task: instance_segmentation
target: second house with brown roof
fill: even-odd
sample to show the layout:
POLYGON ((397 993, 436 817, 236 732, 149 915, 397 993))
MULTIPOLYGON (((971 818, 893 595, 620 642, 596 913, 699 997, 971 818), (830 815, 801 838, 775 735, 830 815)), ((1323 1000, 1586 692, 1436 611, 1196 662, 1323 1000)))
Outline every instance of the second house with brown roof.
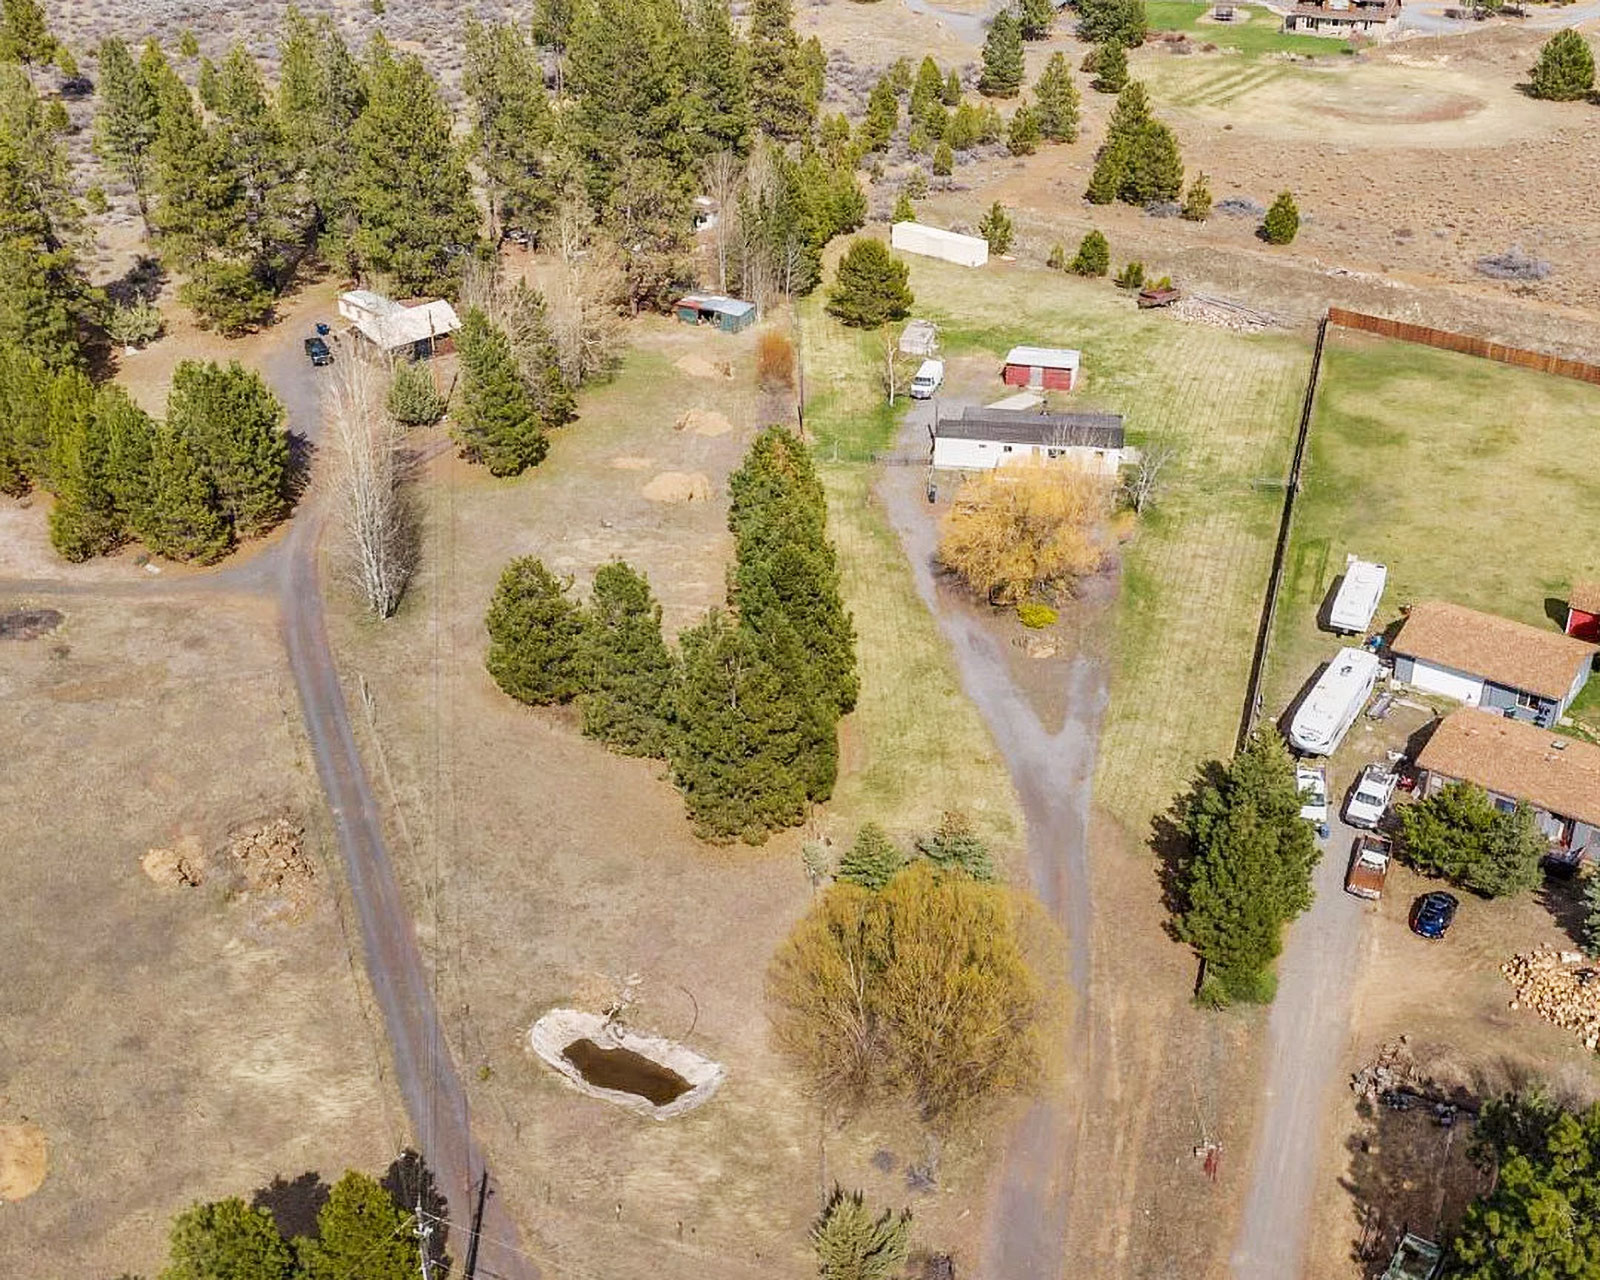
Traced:
POLYGON ((1423 602, 1412 607, 1390 647, 1395 660, 1395 678, 1398 682, 1544 727, 1554 724, 1585 684, 1592 670, 1595 646, 1575 638, 1445 602, 1423 602))

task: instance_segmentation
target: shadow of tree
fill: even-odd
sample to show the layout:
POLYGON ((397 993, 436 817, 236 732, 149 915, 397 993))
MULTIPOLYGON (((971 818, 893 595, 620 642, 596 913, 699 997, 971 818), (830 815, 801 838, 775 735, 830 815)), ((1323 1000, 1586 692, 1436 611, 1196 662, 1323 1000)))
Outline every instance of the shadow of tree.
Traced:
POLYGON ((317 1215, 328 1200, 331 1189, 316 1171, 306 1171, 291 1181, 277 1174, 268 1185, 257 1190, 251 1198, 252 1207, 266 1209, 272 1216, 281 1235, 287 1240, 318 1236, 317 1215))
POLYGON ((1204 763, 1188 789, 1176 798, 1168 809, 1153 818, 1148 846, 1155 855, 1155 869, 1168 919, 1164 927, 1169 937, 1181 942, 1177 930, 1177 918, 1188 906, 1184 889, 1191 853, 1188 831, 1189 815, 1200 794, 1220 785, 1226 774, 1226 764, 1219 760, 1211 760, 1204 763))
POLYGON ((449 1203, 438 1187, 432 1171, 418 1152, 407 1148, 391 1163, 380 1181, 398 1208, 408 1213, 416 1213, 420 1208, 425 1227, 429 1230, 428 1251, 431 1264, 441 1275, 450 1272, 451 1261, 447 1253, 449 1203))
POLYGON ((1558 925, 1578 950, 1584 947, 1587 910, 1584 900, 1586 881, 1578 876, 1557 876, 1547 874, 1536 892, 1536 899, 1552 916, 1558 925))

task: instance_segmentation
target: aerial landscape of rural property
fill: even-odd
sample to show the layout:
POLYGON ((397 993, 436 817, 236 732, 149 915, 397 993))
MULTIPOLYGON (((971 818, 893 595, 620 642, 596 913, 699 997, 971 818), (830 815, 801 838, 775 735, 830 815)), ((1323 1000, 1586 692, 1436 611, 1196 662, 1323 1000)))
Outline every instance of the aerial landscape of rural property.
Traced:
POLYGON ((0 0, 0 957, 0 1272, 9 1280, 777 1280, 1600 1280, 1600 2, 1509 0, 0 0))

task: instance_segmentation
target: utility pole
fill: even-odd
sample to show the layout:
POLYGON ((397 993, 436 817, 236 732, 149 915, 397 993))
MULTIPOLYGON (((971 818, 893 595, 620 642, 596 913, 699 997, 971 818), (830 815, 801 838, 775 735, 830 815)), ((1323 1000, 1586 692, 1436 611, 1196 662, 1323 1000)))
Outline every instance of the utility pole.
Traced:
POLYGON ((419 1184, 414 1219, 414 1230, 419 1250, 419 1261, 422 1280, 431 1280, 431 1239, 433 1232, 433 1225, 425 1221, 420 1183, 419 1184))

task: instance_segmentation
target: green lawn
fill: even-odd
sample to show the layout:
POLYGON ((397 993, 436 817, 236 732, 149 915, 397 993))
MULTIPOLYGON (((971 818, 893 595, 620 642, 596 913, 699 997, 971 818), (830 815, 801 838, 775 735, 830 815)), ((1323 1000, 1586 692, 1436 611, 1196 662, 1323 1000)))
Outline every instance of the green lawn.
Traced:
MULTIPOLYGON (((1283 334, 1241 335, 1135 309, 1131 299, 1104 281, 1086 281, 1022 264, 994 264, 976 271, 913 257, 910 283, 917 297, 916 314, 938 321, 947 357, 983 356, 996 365, 1007 348, 1021 342, 1080 347, 1085 353, 1086 382, 1071 403, 1123 412, 1133 441, 1171 441, 1179 452, 1160 504, 1122 550, 1122 585, 1112 625, 1114 675, 1097 781, 1098 799, 1140 837, 1201 759, 1231 751, 1271 549, 1298 403, 1310 360, 1306 341, 1283 334)), ((809 305, 805 344, 811 397, 808 419, 823 459, 863 457, 891 440, 892 420, 878 408, 872 373, 873 338, 859 339, 827 321, 814 301, 809 305)), ((835 519, 868 519, 868 515, 836 508, 835 519)), ((857 487, 842 491, 830 471, 830 492, 859 494, 857 487)))
POLYGON ((1540 626, 1559 627, 1567 588, 1575 578, 1600 577, 1600 472, 1594 464, 1600 436, 1600 388, 1475 358, 1331 329, 1324 361, 1302 492, 1289 552, 1266 688, 1268 711, 1280 709, 1339 641, 1315 627, 1318 610, 1348 551, 1389 565, 1389 583, 1374 626, 1393 621, 1405 602, 1440 597, 1540 626))
POLYGON ((1326 37, 1283 33, 1281 17, 1262 7, 1236 7, 1237 19, 1231 24, 1201 20, 1214 6, 1194 0, 1146 0, 1147 24, 1152 31, 1183 31, 1198 40, 1235 50, 1251 58, 1270 53, 1289 53, 1307 56, 1335 56, 1348 47, 1347 42, 1326 37))

